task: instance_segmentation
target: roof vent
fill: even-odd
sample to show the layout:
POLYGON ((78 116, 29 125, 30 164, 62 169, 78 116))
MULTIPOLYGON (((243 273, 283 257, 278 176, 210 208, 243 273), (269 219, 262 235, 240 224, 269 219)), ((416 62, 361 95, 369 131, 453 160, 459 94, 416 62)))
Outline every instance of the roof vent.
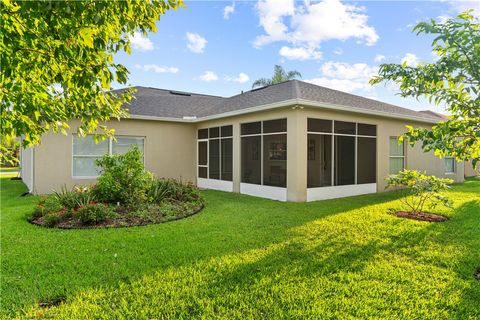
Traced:
POLYGON ((178 91, 169 91, 170 95, 171 94, 183 96, 191 96, 191 93, 178 91))

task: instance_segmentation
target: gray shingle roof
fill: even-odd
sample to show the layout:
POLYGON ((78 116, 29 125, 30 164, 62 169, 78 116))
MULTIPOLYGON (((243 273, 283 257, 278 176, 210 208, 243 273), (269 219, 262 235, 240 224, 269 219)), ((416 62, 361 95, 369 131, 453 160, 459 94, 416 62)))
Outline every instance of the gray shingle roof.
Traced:
POLYGON ((439 120, 439 118, 429 113, 419 112, 378 101, 296 80, 292 80, 253 90, 230 97, 224 97, 191 93, 137 86, 134 99, 126 107, 132 115, 171 118, 195 117, 202 118, 259 106, 291 100, 301 100, 350 108, 354 112, 371 111, 407 117, 413 117, 428 120, 439 120))

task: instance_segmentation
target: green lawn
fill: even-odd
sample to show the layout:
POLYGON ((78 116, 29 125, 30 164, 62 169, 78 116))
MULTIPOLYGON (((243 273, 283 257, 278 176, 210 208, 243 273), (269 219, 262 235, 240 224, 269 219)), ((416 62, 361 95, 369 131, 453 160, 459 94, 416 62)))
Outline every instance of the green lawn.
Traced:
POLYGON ((159 319, 221 318, 230 319, 326 318, 429 319, 480 319, 480 282, 474 279, 473 273, 480 264, 480 180, 474 179, 453 187, 449 192, 455 203, 455 210, 437 209, 451 218, 448 222, 434 224, 397 218, 388 214, 389 209, 399 207, 396 193, 386 193, 304 204, 283 203, 229 193, 205 191, 206 208, 197 215, 180 221, 157 225, 119 229, 65 231, 34 226, 26 222, 25 216, 37 201, 36 197, 18 197, 25 189, 21 182, 1 179, 1 310, 4 318, 41 316, 71 319, 159 319), (37 302, 66 297, 66 302, 57 307, 41 309, 37 302))

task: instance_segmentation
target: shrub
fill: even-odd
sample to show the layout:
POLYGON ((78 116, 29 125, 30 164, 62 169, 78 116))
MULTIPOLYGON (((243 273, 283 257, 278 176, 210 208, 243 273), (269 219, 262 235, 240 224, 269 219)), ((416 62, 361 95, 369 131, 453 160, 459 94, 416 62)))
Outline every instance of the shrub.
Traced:
POLYGON ((196 201, 201 199, 199 191, 197 187, 190 183, 182 183, 182 181, 171 179, 161 179, 153 182, 149 190, 148 194, 149 200, 156 203, 160 203, 166 200, 172 200, 182 202, 196 201))
POLYGON ((452 183, 454 180, 438 178, 434 176, 430 176, 415 170, 403 170, 397 174, 389 176, 386 180, 387 184, 387 188, 399 188, 403 195, 403 197, 399 200, 410 209, 412 213, 417 214, 423 212, 424 205, 428 204, 429 208, 434 208, 440 203, 448 207, 451 207, 451 202, 448 198, 441 195, 440 192, 449 188, 448 184, 452 183))
POLYGON ((80 221, 80 223, 88 225, 89 224, 94 224, 99 223, 104 221, 108 218, 115 216, 115 211, 110 206, 100 203, 92 203, 79 208, 73 215, 80 221))
POLYGON ((44 225, 48 227, 53 227, 58 224, 61 220, 62 218, 62 214, 59 212, 51 212, 53 213, 49 213, 44 216, 44 225))
POLYGON ((120 203, 131 207, 147 200, 147 192, 152 183, 152 174, 145 170, 143 162, 143 155, 137 146, 133 146, 127 153, 120 155, 106 155, 101 159, 97 160, 96 163, 101 169, 101 173, 96 186, 93 190, 99 200, 111 203, 120 203))
POLYGON ((159 203, 164 200, 171 197, 172 191, 173 186, 171 180, 167 179, 161 179, 159 180, 153 180, 151 185, 148 191, 147 195, 150 202, 159 203))
POLYGON ((62 209, 63 209, 63 205, 54 197, 43 197, 35 207, 30 217, 30 219, 34 219, 36 218, 45 216, 47 214, 52 212, 56 212, 62 209))
POLYGON ((65 185, 58 191, 53 191, 53 197, 67 209, 73 209, 82 206, 84 206, 91 202, 95 200, 94 195, 88 187, 76 186, 73 187, 72 190, 68 190, 65 185))

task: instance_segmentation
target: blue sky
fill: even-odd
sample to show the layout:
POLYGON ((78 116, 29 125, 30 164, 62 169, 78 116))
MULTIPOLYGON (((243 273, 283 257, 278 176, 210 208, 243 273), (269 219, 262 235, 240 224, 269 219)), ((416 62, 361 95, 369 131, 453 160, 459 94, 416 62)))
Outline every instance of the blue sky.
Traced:
POLYGON ((204 1, 186 2, 186 8, 168 12, 157 22, 158 32, 146 35, 136 34, 132 39, 132 54, 118 53, 115 61, 126 65, 131 72, 129 81, 130 85, 137 85, 225 96, 233 95, 250 89, 254 79, 271 76, 274 64, 280 64, 287 70, 299 70, 302 75, 302 80, 395 104, 417 110, 429 109, 442 112, 443 106, 431 106, 428 102, 402 98, 396 95, 396 88, 392 85, 371 87, 368 82, 380 63, 399 63, 404 60, 413 65, 420 62, 432 62, 435 58, 430 49, 431 37, 414 35, 411 30, 415 23, 433 18, 439 19, 454 16, 464 9, 473 8, 480 12, 480 1, 352 1, 326 0, 321 1, 263 0, 259 1, 204 1))

